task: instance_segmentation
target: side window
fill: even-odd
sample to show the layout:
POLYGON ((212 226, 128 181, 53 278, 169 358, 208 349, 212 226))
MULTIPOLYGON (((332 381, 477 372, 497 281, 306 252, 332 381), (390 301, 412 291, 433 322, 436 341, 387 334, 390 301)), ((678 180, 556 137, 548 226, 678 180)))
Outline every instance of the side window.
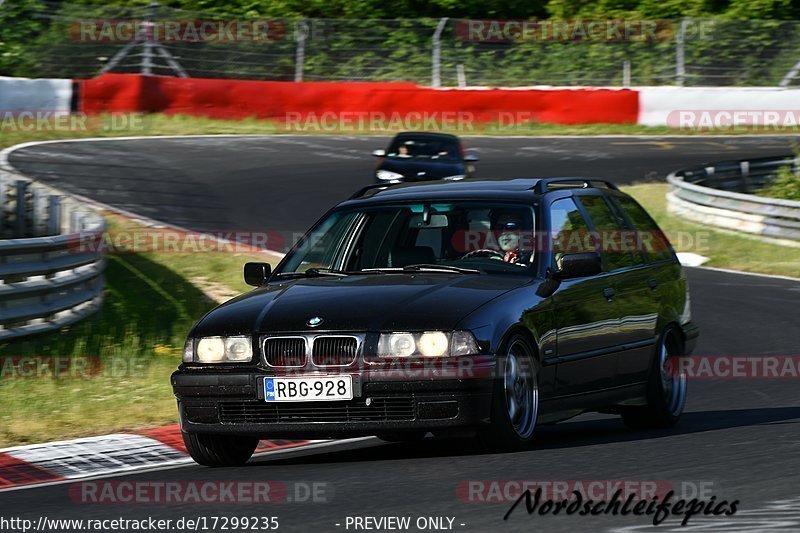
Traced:
POLYGON ((585 208, 596 230, 598 243, 603 259, 605 272, 633 266, 639 262, 633 252, 633 247, 624 236, 628 232, 611 210, 609 205, 602 196, 580 196, 579 200, 585 208))
POLYGON ((325 268, 333 267, 336 256, 341 250, 341 242, 345 233, 355 221, 355 214, 333 215, 315 231, 305 235, 303 239, 298 245, 297 252, 293 255, 291 263, 287 264, 284 271, 304 271, 310 267, 325 268))
POLYGON ((614 199, 634 225, 636 232, 636 239, 639 250, 643 251, 652 261, 658 261, 673 259, 673 250, 668 240, 656 223, 642 207, 631 198, 619 196, 615 196, 614 199))
POLYGON ((564 198, 552 202, 550 209, 550 242, 554 260, 556 264, 562 255, 590 251, 595 249, 591 240, 588 226, 575 202, 572 198, 564 198))

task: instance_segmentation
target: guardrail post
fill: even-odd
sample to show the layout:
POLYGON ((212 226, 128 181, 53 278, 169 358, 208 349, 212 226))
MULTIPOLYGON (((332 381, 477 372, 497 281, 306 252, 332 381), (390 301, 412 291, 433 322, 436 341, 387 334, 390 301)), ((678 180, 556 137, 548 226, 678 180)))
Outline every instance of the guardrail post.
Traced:
POLYGON ((47 235, 57 235, 61 233, 61 196, 51 195, 48 198, 48 220, 47 235))
POLYGON ((82 231, 81 224, 81 218, 80 213, 77 209, 73 209, 70 214, 70 232, 78 232, 82 231))
POLYGON ((30 182, 23 180, 16 180, 16 205, 15 236, 18 238, 25 237, 27 216, 27 194, 30 184, 30 182))
POLYGON ((46 234, 47 214, 47 192, 39 187, 34 186, 31 190, 32 192, 32 229, 34 237, 44 236, 46 234))
POLYGON ((3 174, 0 174, 0 237, 4 237, 6 229, 7 205, 7 185, 8 181, 3 174))
POLYGON ((750 192, 751 190, 750 182, 749 178, 750 174, 750 161, 740 161, 740 184, 741 192, 750 192))

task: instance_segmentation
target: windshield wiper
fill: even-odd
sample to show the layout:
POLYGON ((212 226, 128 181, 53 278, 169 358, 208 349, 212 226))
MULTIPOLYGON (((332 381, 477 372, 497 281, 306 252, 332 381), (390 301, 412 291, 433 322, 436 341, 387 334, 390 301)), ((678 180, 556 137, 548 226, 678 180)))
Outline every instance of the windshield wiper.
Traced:
POLYGON ((277 277, 345 277, 351 274, 346 272, 327 268, 310 268, 304 271, 284 272, 274 274, 277 277))
POLYGON ((402 267, 389 267, 369 268, 358 271, 365 273, 396 273, 419 272, 425 271, 432 272, 445 272, 465 274, 482 274, 481 270, 458 267, 449 265, 431 264, 415 264, 402 267))
POLYGON ((402 267, 404 271, 439 271, 460 273, 467 274, 479 274, 483 273, 479 269, 466 268, 449 265, 437 264, 414 264, 402 267))

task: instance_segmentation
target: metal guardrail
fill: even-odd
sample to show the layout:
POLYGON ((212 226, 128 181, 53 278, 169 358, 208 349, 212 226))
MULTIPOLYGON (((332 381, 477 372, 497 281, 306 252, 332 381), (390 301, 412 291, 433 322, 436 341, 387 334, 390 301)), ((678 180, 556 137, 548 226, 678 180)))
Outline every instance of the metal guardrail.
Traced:
POLYGON ((58 329, 75 322, 98 310, 102 303, 104 283, 103 274, 105 263, 103 245, 104 221, 99 214, 80 202, 11 172, 0 170, 0 341, 16 337, 58 329))
POLYGON ((789 167, 796 172, 800 169, 800 159, 792 155, 748 160, 729 161, 684 169, 671 174, 666 178, 671 187, 668 196, 669 211, 688 219, 710 225, 780 239, 800 240, 800 202, 755 196, 751 193, 765 186, 781 167, 789 167))

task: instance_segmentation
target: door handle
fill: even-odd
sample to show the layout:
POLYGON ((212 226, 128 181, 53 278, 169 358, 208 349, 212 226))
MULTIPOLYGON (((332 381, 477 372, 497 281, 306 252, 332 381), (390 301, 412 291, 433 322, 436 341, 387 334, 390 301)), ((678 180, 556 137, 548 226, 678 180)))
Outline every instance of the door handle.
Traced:
POLYGON ((603 290, 603 293, 605 297, 609 302, 613 300, 613 296, 615 295, 615 289, 610 287, 603 290))
POLYGON ((650 278, 652 279, 648 279, 647 283, 649 287, 653 290, 656 290, 658 286, 658 282, 656 279, 650 278))

